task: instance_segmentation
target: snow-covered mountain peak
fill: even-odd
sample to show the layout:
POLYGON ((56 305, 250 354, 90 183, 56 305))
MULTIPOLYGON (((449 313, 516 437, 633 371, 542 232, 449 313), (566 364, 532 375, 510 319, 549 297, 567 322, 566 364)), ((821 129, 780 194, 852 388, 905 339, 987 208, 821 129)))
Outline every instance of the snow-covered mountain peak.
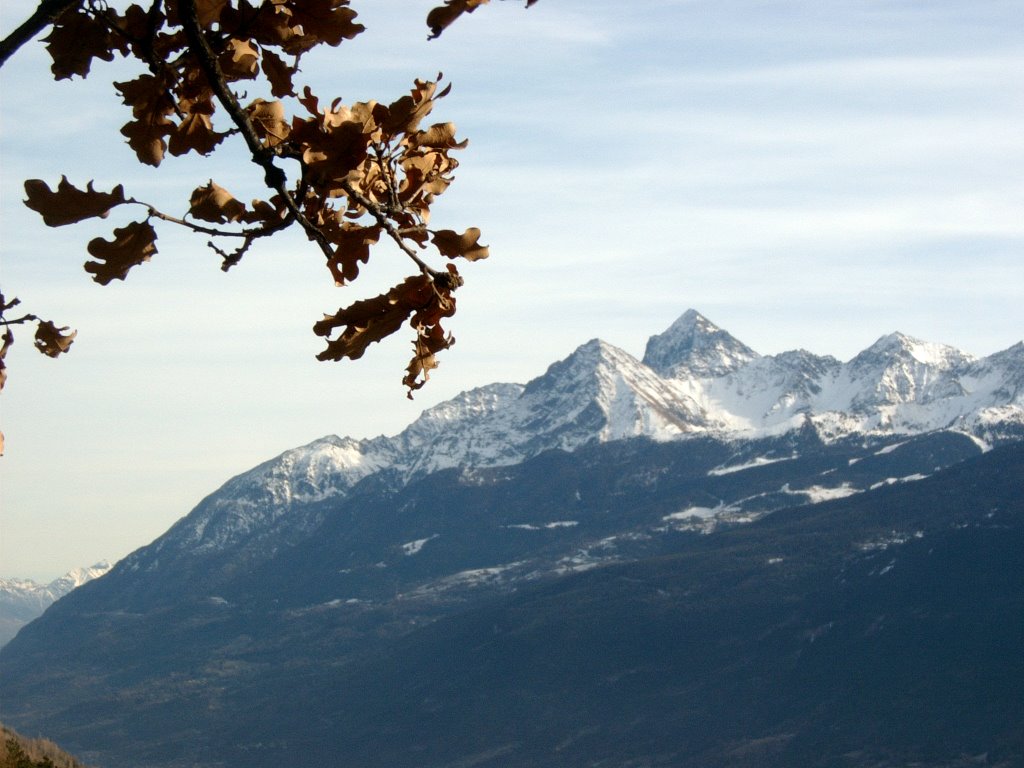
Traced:
POLYGON ((497 383, 466 391, 449 400, 427 409, 403 432, 393 437, 380 439, 369 447, 379 459, 390 462, 393 469, 405 478, 459 465, 471 458, 483 465, 500 463, 507 452, 506 440, 501 436, 524 389, 522 384, 497 383), (484 425, 493 424, 491 435, 484 425))
POLYGON ((566 394, 565 401, 581 413, 588 411, 594 415, 595 438, 601 441, 615 440, 642 435, 664 439, 692 430, 704 422, 701 409, 684 388, 669 380, 665 380, 649 367, 624 351, 597 338, 577 349, 570 357, 551 367, 545 376, 529 385, 526 391, 558 390, 566 394))
POLYGON ((879 338, 876 342, 853 358, 850 363, 852 367, 877 366, 880 362, 888 364, 894 361, 902 361, 919 364, 939 370, 948 370, 974 361, 974 357, 948 345, 931 342, 926 342, 899 332, 894 332, 879 338))
POLYGON ((531 380, 526 386, 523 394, 532 395, 541 391, 576 390, 582 387, 592 394, 597 383, 597 378, 603 371, 606 376, 608 371, 623 368, 631 368, 641 364, 632 355, 602 340, 595 338, 580 346, 565 358, 552 364, 543 375, 531 380))
POLYGON ((851 394, 848 404, 842 404, 841 410, 860 413, 894 405, 913 403, 921 405, 963 396, 967 393, 958 374, 975 361, 974 357, 946 345, 924 341, 896 332, 882 337, 851 360, 844 370, 845 389, 851 394))
POLYGON ((65 593, 103 575, 111 569, 112 564, 105 560, 91 566, 76 568, 63 575, 48 585, 51 590, 65 593))
POLYGON ((592 440, 603 441, 642 435, 661 438, 678 436, 700 420, 700 409, 677 384, 665 381, 627 352, 596 338, 582 345, 525 385, 497 384, 470 391, 428 410, 404 432, 375 446, 381 456, 393 456, 390 471, 398 482, 438 470, 456 467, 482 467, 515 464, 550 449, 572 450, 592 440))
POLYGON ((10 579, 0 578, 0 593, 14 593, 19 592, 43 595, 45 599, 51 602, 75 588, 103 575, 111 569, 111 564, 105 560, 91 566, 75 568, 50 582, 46 584, 41 584, 31 579, 10 579))
POLYGON ((645 364, 662 376, 676 378, 698 378, 723 376, 758 358, 758 354, 691 308, 681 316, 664 332, 653 336, 648 340, 643 360, 645 364))

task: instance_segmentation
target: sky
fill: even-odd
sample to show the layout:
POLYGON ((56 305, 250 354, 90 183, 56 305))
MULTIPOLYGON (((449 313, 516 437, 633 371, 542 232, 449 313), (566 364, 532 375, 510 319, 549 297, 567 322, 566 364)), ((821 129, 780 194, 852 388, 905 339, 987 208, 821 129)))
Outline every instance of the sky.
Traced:
MULTIPOLYGON (((54 361, 37 354, 23 331, 8 355, 9 380, 0 400, 6 455, 0 459, 0 576, 49 581, 72 568, 119 558, 152 541, 226 480, 290 448, 329 434, 363 437, 397 434, 424 409, 470 388, 498 381, 526 382, 594 336, 641 357, 647 339, 692 307, 764 355, 800 348, 846 360, 892 330, 952 345, 980 357, 1007 348, 1024 337, 1024 21, 1021 0, 540 0, 527 11, 518 0, 491 3, 428 43, 424 18, 436 0, 352 1, 368 31, 354 40, 305 58, 301 77, 323 101, 392 100, 441 71, 454 88, 431 119, 455 122, 468 143, 453 185, 434 207, 431 225, 458 230, 477 225, 492 257, 464 267, 457 314, 446 326, 457 338, 426 386, 409 402, 400 383, 410 350, 408 333, 373 346, 360 362, 320 363, 311 323, 353 300, 381 293, 407 273, 402 255, 383 250, 351 287, 335 288, 317 248, 293 233, 258 245, 227 275, 204 241, 161 229, 158 254, 121 283, 98 287, 82 269, 87 241, 125 223, 117 217, 52 230, 22 204, 24 179, 124 186, 129 194, 183 213, 191 190, 212 178, 244 199, 262 194, 255 168, 235 149, 218 159, 169 159, 158 171, 140 166, 117 131, 128 117, 110 82, 136 76, 130 65, 96 63, 88 80, 53 82, 41 43, 26 46, 0 70, 0 287, 31 311, 79 330, 70 354, 54 361)), ((6 0, 0 8, 3 35, 30 13, 32 1, 6 0)))

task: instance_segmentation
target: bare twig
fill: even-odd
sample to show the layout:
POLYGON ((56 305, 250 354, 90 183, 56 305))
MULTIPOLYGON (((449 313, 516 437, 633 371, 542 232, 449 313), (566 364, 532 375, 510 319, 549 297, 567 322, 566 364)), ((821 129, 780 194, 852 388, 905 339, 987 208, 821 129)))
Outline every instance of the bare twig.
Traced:
POLYGON ((10 319, 0 316, 0 321, 4 326, 17 325, 35 321, 39 319, 35 314, 26 314, 21 317, 10 319))
POLYGON ((218 246, 212 241, 207 242, 207 246, 220 256, 222 257, 222 261, 221 270, 226 272, 239 263, 241 259, 251 246, 255 239, 261 235, 252 235, 246 237, 242 245, 229 254, 218 246))
POLYGON ((126 203, 133 203, 145 206, 150 217, 185 227, 195 232, 220 237, 249 237, 252 233, 251 231, 241 230, 223 230, 198 224, 192 221, 169 215, 162 212, 150 205, 130 198, 126 203))

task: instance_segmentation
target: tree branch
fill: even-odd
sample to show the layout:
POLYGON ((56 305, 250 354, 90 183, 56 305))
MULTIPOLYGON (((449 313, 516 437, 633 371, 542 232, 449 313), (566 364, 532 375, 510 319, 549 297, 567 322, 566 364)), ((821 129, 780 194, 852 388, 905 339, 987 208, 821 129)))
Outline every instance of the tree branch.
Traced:
POLYGON ((0 42, 0 67, 23 45, 28 42, 56 20, 62 13, 71 8, 82 4, 83 0, 42 0, 30 17, 0 42))
POLYGON ((193 221, 163 213, 148 203, 131 198, 124 202, 145 206, 150 217, 182 226, 197 233, 207 234, 215 237, 242 238, 244 242, 230 254, 216 245, 212 240, 206 244, 223 259, 222 268, 225 272, 237 264, 255 241, 261 238, 270 236, 290 225, 294 219, 291 215, 276 221, 269 222, 257 227, 238 230, 225 230, 199 224, 193 221))
POLYGON ((217 237, 232 237, 254 239, 270 235, 285 227, 288 220, 284 219, 249 229, 233 230, 225 230, 207 226, 185 219, 163 213, 151 205, 130 197, 125 203, 140 205, 147 208, 147 212, 150 217, 185 227, 195 232, 206 234, 217 237))
POLYGON ((381 207, 355 189, 346 179, 341 185, 347 195, 369 211, 377 222, 400 248, 405 253, 416 263, 422 273, 432 278, 445 274, 433 269, 421 259, 417 253, 404 241, 401 233, 389 219, 381 207))
POLYGON ((303 227, 310 239, 316 242, 329 259, 334 257, 334 248, 324 235, 304 214, 295 198, 288 189, 286 174, 273 163, 274 153, 263 146, 248 116, 229 87, 215 53, 212 49, 199 23, 195 0, 180 0, 178 8, 181 23, 190 47, 219 103, 223 106, 239 130, 250 151, 252 161, 263 169, 265 184, 280 195, 291 216, 303 227))
POLYGON ((127 202, 141 205, 147 208, 148 214, 151 218, 155 218, 185 227, 195 232, 206 234, 218 237, 249 237, 251 233, 244 230, 238 231, 222 230, 202 225, 180 218, 165 214, 148 204, 130 198, 127 202))

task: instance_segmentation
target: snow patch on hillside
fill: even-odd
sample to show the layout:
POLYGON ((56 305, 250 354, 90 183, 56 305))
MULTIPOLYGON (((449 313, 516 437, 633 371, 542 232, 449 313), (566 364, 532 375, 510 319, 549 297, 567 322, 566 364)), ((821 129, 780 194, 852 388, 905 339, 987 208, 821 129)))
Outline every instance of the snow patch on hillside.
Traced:
POLYGON ((433 534, 431 536, 405 543, 400 545, 404 555, 409 556, 415 555, 419 553, 427 543, 439 537, 439 534, 433 534))
POLYGON ((720 476, 742 471, 753 468, 764 466, 781 462, 795 460, 797 456, 779 458, 759 457, 743 464, 720 467, 709 470, 707 474, 711 476, 720 476))

